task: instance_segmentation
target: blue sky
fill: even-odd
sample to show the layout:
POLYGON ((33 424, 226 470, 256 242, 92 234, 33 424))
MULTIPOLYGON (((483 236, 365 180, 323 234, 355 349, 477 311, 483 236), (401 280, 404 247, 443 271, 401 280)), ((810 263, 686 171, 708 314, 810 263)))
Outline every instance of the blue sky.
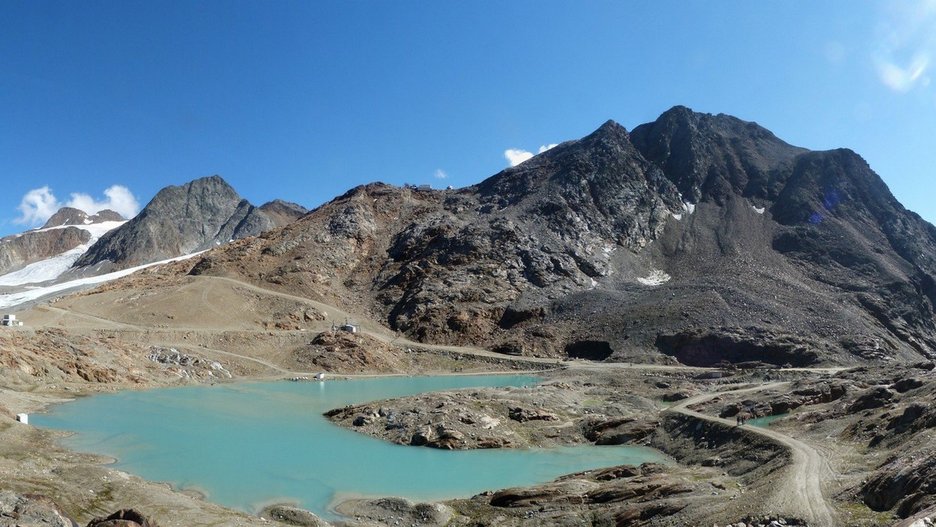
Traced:
POLYGON ((783 2, 711 1, 602 2, 532 1, 411 2, 201 1, 53 1, 0 3, 0 165, 4 188, 0 196, 0 234, 20 231, 40 221, 46 208, 71 203, 92 207, 110 204, 128 210, 145 204, 161 187, 219 173, 255 205, 279 197, 313 208, 356 185, 372 181, 462 186, 473 184, 508 166, 507 149, 537 151, 541 146, 581 137, 611 118, 631 129, 679 103, 704 112, 731 114, 764 125, 787 142, 813 149, 848 147, 864 156, 906 206, 936 223, 936 87, 929 82, 936 51, 936 0, 783 2), (20 209, 25 196, 31 204, 27 218, 20 209))

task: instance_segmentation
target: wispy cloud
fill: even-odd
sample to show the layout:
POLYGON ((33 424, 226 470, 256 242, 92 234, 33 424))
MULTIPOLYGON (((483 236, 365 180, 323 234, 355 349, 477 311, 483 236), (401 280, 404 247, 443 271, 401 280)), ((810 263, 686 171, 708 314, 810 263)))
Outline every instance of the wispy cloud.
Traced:
POLYGON ((43 223, 60 208, 60 204, 47 185, 39 188, 30 190, 24 195, 18 208, 22 216, 13 221, 18 224, 24 224, 30 226, 35 226, 43 223))
POLYGON ((448 175, 444 170, 440 169, 436 169, 433 175, 436 179, 443 180, 447 179, 449 177, 448 175))
POLYGON ((902 2, 890 2, 886 4, 883 20, 878 29, 876 43, 872 58, 879 80, 888 88, 898 93, 906 93, 918 87, 927 87, 930 83, 929 71, 936 53, 936 0, 917 0, 902 2))
POLYGON ((520 149, 507 149, 504 153, 505 158, 507 159, 511 167, 516 166, 525 161, 533 157, 533 155, 531 152, 520 149))
POLYGON ((13 222, 31 227, 41 225, 58 210, 62 207, 66 206, 78 209, 92 215, 106 209, 113 210, 127 218, 131 218, 139 212, 140 204, 127 187, 120 185, 113 185, 104 190, 104 199, 96 199, 88 193, 71 193, 68 201, 64 204, 58 200, 48 185, 28 191, 23 197, 18 208, 21 215, 13 222))
MULTIPOLYGON (((535 156, 532 152, 520 149, 507 149, 504 153, 504 157, 509 161, 511 168, 535 156)), ((558 145, 556 144, 541 145, 538 150, 538 153, 542 153, 558 145)))

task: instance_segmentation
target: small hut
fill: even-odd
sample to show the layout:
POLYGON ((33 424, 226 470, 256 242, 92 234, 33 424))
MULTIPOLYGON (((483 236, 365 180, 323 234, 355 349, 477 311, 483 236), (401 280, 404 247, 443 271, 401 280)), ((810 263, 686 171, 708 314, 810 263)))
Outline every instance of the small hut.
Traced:
POLYGON ((0 325, 5 326, 22 326, 24 322, 17 320, 16 315, 12 314, 5 314, 0 321, 0 325))

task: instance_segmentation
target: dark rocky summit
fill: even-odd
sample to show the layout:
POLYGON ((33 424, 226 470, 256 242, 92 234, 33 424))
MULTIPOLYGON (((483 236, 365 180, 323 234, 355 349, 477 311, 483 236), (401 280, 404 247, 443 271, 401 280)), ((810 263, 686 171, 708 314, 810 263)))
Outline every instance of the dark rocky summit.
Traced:
POLYGON ((166 187, 159 192, 135 218, 101 238, 74 264, 77 268, 94 266, 102 270, 129 267, 205 250, 232 240, 253 236, 288 223, 305 213, 305 209, 297 205, 284 202, 272 202, 258 208, 243 199, 218 175, 195 180, 184 185, 166 187))
POLYGON ((846 150, 814 152, 789 145, 758 125, 724 115, 699 114, 678 106, 630 133, 611 120, 583 139, 567 142, 469 188, 438 191, 373 184, 355 188, 280 230, 273 231, 248 244, 206 255, 196 268, 200 274, 237 274, 254 281, 353 307, 420 341, 478 344, 507 353, 614 361, 673 360, 695 365, 756 362, 780 366, 891 360, 912 361, 936 355, 936 229, 896 201, 883 182, 856 153, 846 150))
POLYGON ((113 221, 125 221, 126 219, 118 213, 109 209, 102 210, 92 216, 83 211, 72 207, 62 207, 46 221, 41 229, 47 229, 52 227, 69 226, 78 226, 113 221))

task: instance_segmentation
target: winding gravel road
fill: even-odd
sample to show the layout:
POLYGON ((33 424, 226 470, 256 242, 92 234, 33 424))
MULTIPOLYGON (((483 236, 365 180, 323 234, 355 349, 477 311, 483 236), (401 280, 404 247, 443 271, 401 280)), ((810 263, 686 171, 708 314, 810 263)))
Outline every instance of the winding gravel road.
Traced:
MULTIPOLYGON (((787 447, 792 453, 791 461, 785 468, 785 481, 777 486, 771 501, 776 512, 802 518, 808 521, 811 526, 824 527, 833 527, 837 525, 835 511, 829 505, 822 492, 822 483, 834 477, 829 463, 816 449, 805 443, 794 438, 770 429, 751 426, 745 426, 744 431, 761 435, 787 447)), ((678 413, 711 422, 715 422, 731 426, 737 426, 735 422, 690 410, 689 406, 705 402, 720 395, 753 392, 775 388, 782 388, 790 383, 776 382, 748 388, 708 393, 686 399, 665 410, 678 413)))

